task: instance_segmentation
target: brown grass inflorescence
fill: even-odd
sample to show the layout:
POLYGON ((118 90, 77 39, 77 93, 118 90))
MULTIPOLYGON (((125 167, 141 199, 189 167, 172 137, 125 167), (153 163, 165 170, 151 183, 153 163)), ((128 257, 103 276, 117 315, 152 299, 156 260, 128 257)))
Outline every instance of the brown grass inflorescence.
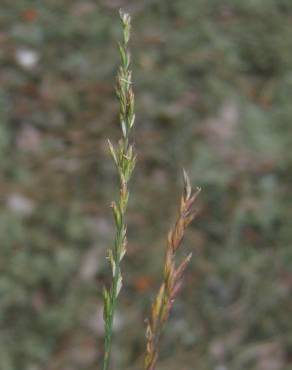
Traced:
POLYGON ((150 318, 147 322, 147 327, 146 334, 147 344, 144 365, 144 370, 155 370, 159 352, 159 341, 163 327, 168 318, 175 299, 181 287, 183 274, 193 254, 189 254, 177 267, 176 260, 176 253, 180 246, 186 229, 197 213, 193 210, 193 205, 200 191, 200 188, 193 192, 191 187, 189 177, 184 170, 184 191, 181 199, 178 217, 174 227, 169 231, 166 251, 164 263, 164 268, 163 281, 152 306, 151 314, 150 318))

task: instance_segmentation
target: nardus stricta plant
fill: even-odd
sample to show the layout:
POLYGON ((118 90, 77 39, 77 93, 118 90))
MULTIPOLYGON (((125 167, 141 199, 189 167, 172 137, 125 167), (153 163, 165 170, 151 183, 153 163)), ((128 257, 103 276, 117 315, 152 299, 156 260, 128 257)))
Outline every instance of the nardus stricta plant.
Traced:
MULTIPOLYGON (((115 238, 113 248, 108 251, 108 259, 111 265, 112 277, 111 286, 103 290, 104 304, 104 324, 105 328, 104 347, 103 370, 109 370, 113 331, 113 321, 119 293, 122 286, 121 262, 126 253, 127 239, 127 232, 125 216, 129 197, 128 184, 135 166, 136 156, 133 146, 130 142, 130 135, 135 122, 134 105, 134 96, 132 88, 132 75, 130 69, 130 56, 128 48, 131 26, 131 19, 129 15, 120 11, 120 15, 123 28, 123 38, 119 46, 121 64, 118 73, 116 91, 120 106, 120 120, 122 136, 116 147, 108 140, 109 148, 117 170, 120 188, 118 200, 112 203, 112 207, 115 225, 115 238)), ((191 258, 191 254, 186 257, 178 265, 176 261, 176 253, 180 246, 186 229, 195 216, 193 206, 200 189, 193 193, 187 173, 184 170, 184 191, 181 199, 178 217, 174 227, 169 231, 164 263, 163 282, 153 303, 150 317, 147 321, 146 340, 146 350, 144 362, 144 370, 155 370, 158 358, 160 337, 164 325, 168 318, 176 296, 181 288, 183 274, 191 258)))
POLYGON ((130 37, 131 20, 129 15, 121 11, 120 15, 123 27, 123 39, 119 46, 121 61, 121 65, 118 72, 116 92, 120 105, 120 121, 122 132, 122 137, 116 147, 109 141, 108 141, 111 154, 115 163, 118 174, 120 187, 119 198, 117 201, 112 203, 112 207, 116 230, 114 244, 113 248, 108 251, 108 259, 110 263, 112 272, 112 282, 109 289, 104 288, 103 297, 104 295, 104 318, 105 328, 104 349, 103 370, 108 370, 109 368, 113 329, 113 323, 115 310, 119 293, 122 286, 122 277, 120 264, 126 252, 127 239, 126 236, 126 226, 125 215, 129 197, 128 184, 135 166, 135 155, 133 147, 130 143, 130 134, 135 121, 134 106, 134 96, 132 88, 132 75, 130 69, 130 55, 128 49, 128 44, 130 37))

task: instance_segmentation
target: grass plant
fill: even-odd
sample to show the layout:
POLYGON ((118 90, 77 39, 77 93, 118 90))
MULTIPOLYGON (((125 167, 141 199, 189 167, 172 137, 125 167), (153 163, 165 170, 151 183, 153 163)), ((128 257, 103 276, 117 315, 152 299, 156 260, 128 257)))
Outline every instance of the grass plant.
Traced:
POLYGON ((120 15, 123 27, 123 39, 119 46, 121 61, 121 65, 118 72, 116 93, 120 104, 120 122, 122 130, 122 137, 116 147, 109 141, 108 141, 111 154, 115 163, 119 179, 120 187, 119 200, 112 202, 112 207, 116 230, 114 245, 112 249, 108 250, 108 259, 110 263, 112 272, 112 282, 109 289, 104 288, 103 294, 104 298, 104 318, 105 328, 104 349, 103 370, 108 370, 110 363, 110 356, 113 332, 113 323, 115 310, 117 303, 118 296, 122 286, 122 277, 120 265, 122 260, 125 255, 127 242, 126 233, 126 225, 125 216, 129 197, 128 184, 135 166, 135 155, 133 147, 130 143, 130 134, 135 121, 134 106, 134 95, 132 89, 132 75, 130 69, 130 55, 128 50, 128 46, 130 35, 131 20, 129 15, 120 11, 120 15))
MULTIPOLYGON (((163 231, 176 202, 175 162, 183 164, 199 177, 204 191, 204 208, 197 230, 190 230, 189 248, 196 242, 196 272, 192 260, 187 268, 189 289, 182 306, 184 317, 174 317, 165 326, 173 339, 160 337, 168 342, 157 362, 157 370, 181 370, 217 368, 262 370, 272 366, 278 370, 292 370, 292 325, 291 314, 292 300, 292 226, 292 175, 292 108, 291 104, 292 84, 292 39, 291 34, 292 0, 217 1, 182 0, 136 1, 117 0, 83 1, 5 1, 1 3, 0 103, 1 201, 0 228, 1 232, 0 295, 0 370, 37 369, 62 370, 103 369, 103 349, 99 319, 96 313, 97 293, 104 278, 104 267, 99 258, 105 246, 112 247, 113 232, 103 209, 112 195, 112 185, 118 190, 118 178, 110 185, 109 165, 115 171, 111 158, 104 150, 104 132, 116 145, 115 134, 119 134, 119 120, 115 112, 119 102, 113 100, 112 73, 117 64, 114 50, 119 28, 118 6, 125 4, 136 13, 131 40, 136 65, 133 88, 139 95, 139 118, 136 110, 136 129, 138 160, 133 176, 139 176, 133 188, 131 179, 129 207, 132 211, 134 240, 131 259, 127 265, 122 261, 123 288, 118 298, 119 318, 113 334, 123 336, 114 347, 111 369, 143 369, 144 340, 143 319, 151 316, 149 307, 162 278, 161 266, 164 252, 163 231), (130 323, 135 316, 142 325, 130 323), (178 348, 168 348, 175 341, 178 348)), ((110 286, 111 273, 109 267, 106 286, 110 286)), ((185 252, 183 247, 177 252, 177 258, 185 252)))
POLYGON ((152 306, 151 315, 149 320, 147 320, 147 327, 146 334, 147 344, 144 365, 144 370, 155 370, 159 352, 159 341, 163 327, 168 318, 175 299, 182 285, 182 280, 183 274, 191 258, 192 254, 187 255, 177 267, 176 256, 176 251, 180 248, 184 235, 186 229, 197 213, 193 210, 193 205, 200 191, 199 187, 194 193, 192 190, 189 178, 184 170, 184 190, 181 199, 178 217, 174 226, 169 232, 167 241, 167 245, 164 263, 163 281, 152 306))
MULTIPOLYGON (((116 232, 113 248, 108 250, 108 259, 110 263, 112 272, 112 280, 110 288, 104 288, 104 318, 105 328, 104 349, 103 370, 108 370, 110 366, 110 357, 113 333, 113 321, 119 293, 122 286, 121 262, 126 253, 127 239, 127 230, 125 216, 129 198, 128 184, 135 166, 136 156, 133 146, 130 142, 130 134, 135 122, 134 103, 134 96, 132 88, 132 74, 130 68, 130 56, 128 45, 130 39, 131 21, 129 14, 120 11, 120 16, 123 28, 123 39, 119 46, 121 65, 118 72, 116 91, 120 106, 120 121, 122 132, 122 136, 116 148, 108 139, 109 148, 117 170, 120 186, 119 199, 112 203, 116 232)), ((182 284, 182 276, 191 258, 191 253, 177 266, 176 260, 176 253, 180 246, 186 229, 195 216, 193 205, 200 189, 193 193, 187 173, 184 170, 184 191, 181 199, 179 213, 175 226, 169 231, 164 266, 163 281, 152 306, 151 315, 147 323, 146 337, 147 343, 144 365, 144 370, 155 370, 159 351, 159 341, 163 327, 168 318, 176 296, 182 284)))

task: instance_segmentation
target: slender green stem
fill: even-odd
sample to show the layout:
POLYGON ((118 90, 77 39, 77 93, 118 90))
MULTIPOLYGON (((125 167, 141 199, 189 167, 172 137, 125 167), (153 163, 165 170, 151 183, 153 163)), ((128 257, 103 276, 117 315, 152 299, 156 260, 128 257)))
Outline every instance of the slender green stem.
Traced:
POLYGON ((134 108, 134 95, 132 90, 132 86, 130 66, 130 55, 128 49, 128 44, 130 37, 131 18, 127 13, 120 12, 120 15, 123 27, 123 39, 119 46, 121 62, 117 78, 117 86, 116 91, 120 105, 120 120, 122 131, 122 137, 115 148, 109 140, 109 148, 115 163, 119 177, 120 187, 119 199, 112 203, 113 212, 116 230, 114 246, 108 252, 108 257, 112 271, 112 282, 109 289, 104 289, 103 295, 104 297, 104 316, 105 328, 104 349, 103 370, 108 370, 110 365, 110 356, 112 344, 114 315, 117 303, 117 299, 122 285, 122 278, 120 264, 126 252, 127 239, 126 236, 126 225, 125 216, 129 197, 128 184, 135 166, 136 157, 132 145, 129 143, 131 130, 133 127, 135 119, 134 108))

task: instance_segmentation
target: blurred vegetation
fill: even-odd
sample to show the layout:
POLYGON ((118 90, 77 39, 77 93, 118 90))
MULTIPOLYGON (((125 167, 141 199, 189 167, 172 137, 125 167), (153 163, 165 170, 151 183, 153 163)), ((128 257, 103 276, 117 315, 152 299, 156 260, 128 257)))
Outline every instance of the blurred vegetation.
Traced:
POLYGON ((175 0, 150 0, 146 1, 101 0, 97 1, 51 0, 46 2, 2 0, 0 18, 0 119, 1 203, 0 224, 1 246, 0 271, 0 370, 65 370, 97 369, 100 362, 102 339, 101 286, 107 282, 109 272, 105 258, 105 250, 112 242, 113 227, 109 205, 117 182, 105 139, 119 137, 118 108, 113 87, 118 59, 116 44, 120 31, 117 9, 123 6, 132 13, 134 31, 132 44, 137 108, 136 145, 139 157, 135 181, 131 184, 132 200, 129 217, 129 255, 124 264, 125 286, 117 322, 114 361, 114 369, 139 368, 144 347, 144 321, 159 281, 165 234, 174 217, 181 181, 181 166, 187 167, 194 184, 203 187, 200 216, 186 237, 186 244, 194 256, 182 296, 176 305, 165 338, 159 369, 242 370, 290 370, 292 365, 292 253, 291 249, 292 183, 292 104, 292 3, 288 0, 175 0))

